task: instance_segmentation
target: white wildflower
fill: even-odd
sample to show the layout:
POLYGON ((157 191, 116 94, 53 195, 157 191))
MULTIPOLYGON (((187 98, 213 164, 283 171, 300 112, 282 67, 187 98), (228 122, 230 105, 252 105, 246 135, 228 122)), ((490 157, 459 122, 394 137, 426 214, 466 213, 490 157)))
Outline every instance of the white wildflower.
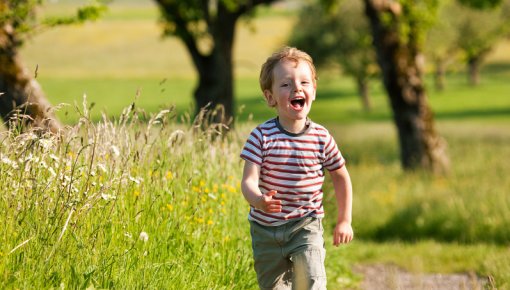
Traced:
POLYGON ((143 241, 143 242, 147 242, 149 238, 148 234, 146 232, 142 231, 139 236, 139 239, 143 241))
POLYGON ((124 236, 130 239, 132 239, 132 235, 128 232, 126 232, 125 231, 124 236))
POLYGON ((51 149, 51 148, 53 144, 53 142, 49 139, 40 139, 39 142, 41 146, 42 147, 47 150, 51 149))
POLYGON ((56 177, 57 175, 55 171, 52 167, 49 167, 48 171, 49 171, 52 176, 52 177, 56 177))
POLYGON ((98 165, 97 163, 97 168, 101 170, 103 173, 108 173, 107 169, 105 165, 101 163, 99 163, 98 165))
POLYGON ((34 140, 38 138, 37 135, 33 134, 35 133, 29 132, 31 133, 27 133, 25 136, 27 140, 34 140))
POLYGON ((139 177, 141 178, 137 178, 135 177, 129 176, 129 180, 130 180, 135 183, 138 184, 140 184, 141 181, 143 181, 143 178, 139 177))
POLYGON ((58 162, 59 161, 59 157, 55 156, 57 155, 51 154, 48 156, 55 161, 58 162))
POLYGON ((13 161, 6 156, 1 156, 1 162, 14 168, 15 169, 19 168, 18 167, 17 163, 14 161, 13 161))
POLYGON ((103 199, 108 201, 109 200, 115 200, 116 198, 116 196, 109 194, 101 193, 101 196, 103 199))
POLYGON ((112 145, 110 149, 111 149, 112 153, 117 157, 120 156, 120 152, 118 147, 114 145, 112 145))

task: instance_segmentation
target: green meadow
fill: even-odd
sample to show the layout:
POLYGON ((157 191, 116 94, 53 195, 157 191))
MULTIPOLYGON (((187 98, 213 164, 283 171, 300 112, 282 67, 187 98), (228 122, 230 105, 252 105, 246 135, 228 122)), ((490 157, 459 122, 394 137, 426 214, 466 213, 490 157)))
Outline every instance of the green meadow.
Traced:
MULTIPOLYGON (((0 136, 0 185, 4 188, 0 204, 4 229, 0 235, 0 280, 5 288, 63 288, 256 289, 247 217, 248 207, 240 192, 241 164, 238 156, 247 135, 256 124, 275 115, 262 100, 257 79, 260 66, 268 55, 283 44, 296 18, 283 10, 261 10, 257 18, 242 22, 238 28, 235 52, 237 122, 233 131, 225 139, 211 138, 211 129, 197 134, 189 115, 193 108, 194 71, 184 47, 174 38, 161 38, 157 9, 150 2, 118 1, 99 22, 42 31, 26 42, 22 54, 28 69, 34 72, 52 104, 63 104, 57 115, 70 128, 64 136, 42 136, 4 131, 0 136)), ((495 288, 510 288, 510 178, 510 81, 510 42, 504 40, 491 54, 482 72, 481 85, 470 86, 461 66, 457 66, 447 75, 446 90, 434 92, 431 76, 427 75, 429 99, 435 113, 437 129, 448 143, 451 171, 447 176, 432 176, 424 172, 404 173, 400 167, 396 132, 384 90, 377 79, 371 83, 372 112, 364 112, 352 80, 333 69, 319 70, 318 94, 310 117, 327 127, 335 137, 347 161, 354 187, 353 225, 356 238, 350 245, 333 248, 331 234, 336 213, 331 185, 325 184, 327 270, 329 289, 356 288, 362 278, 351 270, 358 264, 394 264, 414 273, 475 273, 482 277, 491 277, 495 288)), ((50 4, 41 13, 52 16, 72 10, 73 4, 50 4)))

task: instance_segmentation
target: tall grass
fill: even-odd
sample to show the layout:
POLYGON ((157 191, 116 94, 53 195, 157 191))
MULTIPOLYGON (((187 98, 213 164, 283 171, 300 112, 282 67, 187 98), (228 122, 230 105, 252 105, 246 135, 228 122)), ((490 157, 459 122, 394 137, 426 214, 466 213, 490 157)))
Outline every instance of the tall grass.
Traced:
MULTIPOLYGON (((248 209, 239 188, 241 165, 238 155, 252 124, 240 124, 223 138, 216 138, 217 127, 202 131, 189 118, 177 121, 175 111, 171 109, 148 115, 134 106, 127 107, 118 118, 113 120, 104 115, 101 122, 91 122, 88 103, 79 108, 80 121, 61 135, 44 135, 28 132, 4 131, 0 136, 0 185, 3 189, 0 201, 2 232, 0 236, 0 278, 5 288, 35 288, 66 287, 188 289, 256 289, 246 217, 248 209)), ((397 247, 401 243, 435 240, 451 243, 453 248, 459 247, 458 255, 448 256, 448 251, 439 255, 456 269, 472 269, 495 276, 498 286, 507 286, 509 263, 498 255, 509 255, 503 247, 510 239, 510 208, 507 152, 510 136, 505 124, 497 122, 491 127, 481 124, 450 121, 439 125, 449 144, 453 170, 448 177, 435 177, 423 172, 403 173, 400 168, 394 130, 390 123, 329 125, 347 160, 354 186, 354 227, 359 244, 335 249, 327 242, 328 284, 332 290, 354 285, 357 278, 350 271, 352 263, 367 260, 376 253, 397 247), (372 241, 398 241, 395 247, 385 244, 378 246, 372 241), (464 250, 473 252, 471 259, 458 258, 464 250), (483 255, 486 249, 491 251, 490 256, 483 255)), ((330 182, 325 182, 326 241, 330 240, 336 210, 330 182)))
POLYGON ((166 110, 152 116, 148 123, 139 121, 143 113, 135 110, 134 106, 128 107, 116 121, 109 121, 106 115, 100 123, 90 123, 88 108, 84 105, 79 123, 61 135, 37 135, 32 132, 19 134, 11 131, 3 132, 0 150, 0 183, 3 189, 0 205, 2 230, 0 238, 0 279, 5 288, 39 288, 58 287, 85 288, 91 286, 103 288, 212 289, 248 289, 256 285, 252 269, 248 227, 238 225, 245 222, 248 207, 239 191, 239 164, 236 160, 240 145, 234 133, 225 139, 212 137, 212 130, 197 132, 192 124, 177 126, 172 120, 172 110, 166 110))

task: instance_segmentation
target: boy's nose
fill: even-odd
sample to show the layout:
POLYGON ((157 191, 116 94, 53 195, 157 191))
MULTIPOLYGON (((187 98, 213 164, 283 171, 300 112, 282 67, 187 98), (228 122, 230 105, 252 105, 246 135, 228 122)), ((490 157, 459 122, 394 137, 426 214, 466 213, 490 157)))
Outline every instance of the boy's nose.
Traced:
POLYGON ((302 87, 299 83, 295 83, 297 84, 294 84, 294 91, 298 92, 302 91, 302 87))

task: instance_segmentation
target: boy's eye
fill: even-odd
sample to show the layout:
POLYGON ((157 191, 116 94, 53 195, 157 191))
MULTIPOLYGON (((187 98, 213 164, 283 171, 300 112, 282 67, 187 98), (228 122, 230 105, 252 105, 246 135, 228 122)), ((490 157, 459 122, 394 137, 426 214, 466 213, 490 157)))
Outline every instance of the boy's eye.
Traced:
POLYGON ((282 82, 281 87, 287 87, 288 85, 288 83, 283 83, 282 82))

